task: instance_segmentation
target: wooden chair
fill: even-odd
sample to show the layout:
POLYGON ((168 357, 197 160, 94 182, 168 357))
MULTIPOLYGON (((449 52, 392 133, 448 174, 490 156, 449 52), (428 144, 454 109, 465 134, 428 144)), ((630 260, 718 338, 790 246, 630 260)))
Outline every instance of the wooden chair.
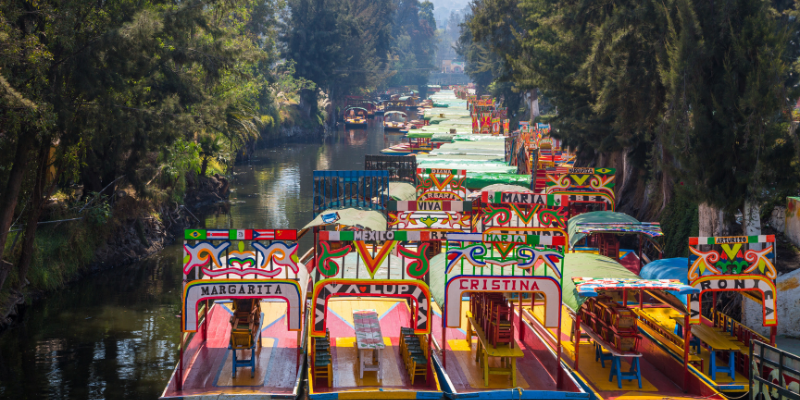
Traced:
POLYGON ((256 341, 253 334, 253 330, 250 328, 250 324, 239 324, 242 322, 232 317, 232 327, 229 348, 232 352, 232 376, 236 378, 236 369, 239 367, 251 367, 251 378, 254 377, 255 367, 255 351, 256 341), (237 351, 251 349, 250 359, 238 359, 237 351))
POLYGON ((330 335, 329 330, 326 330, 326 336, 321 338, 313 338, 313 345, 311 350, 313 367, 314 379, 326 378, 327 380, 328 387, 332 387, 332 358, 330 350, 330 335))
POLYGON ((410 358, 410 364, 409 373, 412 386, 415 381, 415 377, 421 375, 427 381, 427 359, 423 354, 418 356, 414 356, 410 358))
POLYGON ((497 305, 493 310, 490 327, 490 339, 489 339, 493 346, 496 346, 501 343, 511 343, 513 340, 513 324, 511 307, 503 305, 497 305))
POLYGON ((329 353, 324 354, 322 353, 317 353, 314 358, 314 379, 318 381, 321 377, 327 379, 327 384, 329 388, 332 387, 332 361, 329 353))

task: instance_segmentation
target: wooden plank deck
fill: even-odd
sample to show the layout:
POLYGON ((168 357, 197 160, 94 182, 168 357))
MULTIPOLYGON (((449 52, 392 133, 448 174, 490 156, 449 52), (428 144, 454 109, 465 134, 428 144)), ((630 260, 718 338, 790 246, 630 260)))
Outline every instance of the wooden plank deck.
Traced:
POLYGON ((399 346, 400 327, 411 327, 411 313, 405 300, 385 298, 333 298, 329 300, 326 319, 331 338, 331 354, 333 362, 333 387, 328 387, 325 378, 313 381, 313 395, 336 392, 353 392, 374 390, 393 391, 409 391, 410 399, 416 396, 415 391, 437 391, 435 378, 430 382, 418 377, 413 386, 404 365, 399 346), (359 376, 355 332, 353 324, 352 310, 374 309, 377 311, 386 348, 382 350, 380 363, 383 370, 383 381, 377 380, 377 372, 365 371, 363 380, 359 376))
MULTIPOLYGON (((506 375, 489 375, 489 384, 485 387, 483 370, 475 359, 475 354, 477 350, 478 338, 473 338, 472 342, 467 342, 465 329, 468 323, 467 313, 470 308, 466 300, 461 308, 462 328, 447 328, 446 359, 446 366, 445 370, 454 388, 459 394, 512 389, 511 379, 506 375)), ((515 347, 512 351, 520 351, 523 355, 517 359, 516 374, 516 386, 528 391, 557 391, 555 372, 555 359, 554 355, 549 365, 547 359, 540 359, 550 355, 544 344, 539 341, 532 332, 527 331, 525 341, 516 340, 515 347)), ((442 315, 438 305, 434 304, 434 318, 433 325, 434 337, 442 347, 442 315)), ((489 358, 489 364, 490 368, 501 367, 499 358, 489 358)), ((515 337, 518 338, 519 320, 515 313, 515 337)), ((558 397, 561 393, 553 395, 558 397)), ((578 391, 574 387, 572 391, 578 391)))
MULTIPOLYGON (((692 332, 701 339, 713 339, 717 348, 728 348, 748 352, 749 348, 731 336, 721 332, 716 328, 701 324, 702 325, 692 325, 692 332), (697 335, 700 332, 703 336, 697 335)), ((670 332, 672 332, 678 320, 679 314, 675 311, 669 308, 645 308, 641 310, 637 310, 637 313, 657 323, 670 332)), ((728 374, 718 372, 716 375, 717 380, 713 381, 716 385, 742 385, 746 388, 749 388, 749 377, 738 372, 735 374, 735 378, 732 380, 728 374)), ((693 355, 695 359, 698 356, 703 359, 703 368, 702 373, 708 381, 711 381, 710 364, 710 351, 704 347, 701 347, 701 351, 699 355, 693 355)), ((720 366, 728 366, 727 358, 718 356, 717 363, 720 366)), ((683 349, 677 349, 669 348, 678 354, 682 355, 683 349)), ((650 334, 662 336, 659 332, 655 332, 650 334)))
MULTIPOLYGON (((237 378, 232 378, 232 353, 228 348, 230 333, 230 303, 218 303, 213 306, 209 318, 208 340, 204 343, 200 343, 196 358, 186 363, 182 391, 176 391, 173 376, 162 398, 190 398, 196 396, 206 396, 232 394, 246 395, 289 396, 294 392, 301 355, 297 349, 297 332, 288 331, 286 324, 286 303, 279 301, 262 301, 261 347, 256 349, 257 358, 255 376, 250 378, 250 368, 237 368, 237 378)), ((237 357, 250 358, 250 350, 237 352, 237 357)), ((200 335, 195 335, 190 341, 201 341, 200 335)))

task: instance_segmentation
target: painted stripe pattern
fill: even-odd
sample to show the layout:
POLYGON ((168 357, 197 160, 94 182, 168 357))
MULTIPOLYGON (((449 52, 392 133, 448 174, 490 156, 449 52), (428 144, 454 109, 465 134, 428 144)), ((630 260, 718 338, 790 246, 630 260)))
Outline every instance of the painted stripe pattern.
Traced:
POLYGON ((435 231, 337 231, 321 231, 319 234, 319 241, 423 241, 440 241, 447 240, 446 232, 435 231))
POLYGON ((408 212, 409 211, 428 211, 457 212, 472 211, 472 201, 460 201, 432 200, 430 201, 389 201, 387 205, 388 211, 408 212))
POLYGON ((488 233, 447 233, 447 241, 474 242, 499 243, 517 243, 531 245, 566 246, 566 236, 561 236, 539 235, 522 234, 499 231, 493 231, 488 233))
POLYGON ((417 168, 417 174, 443 174, 462 175, 466 175, 467 170, 463 169, 459 170, 460 169, 446 169, 424 168, 417 168))
POLYGON ((213 230, 189 229, 184 232, 184 240, 291 240, 289 241, 297 240, 297 230, 289 229, 250 229, 228 230, 213 230))
POLYGON ((756 235, 752 236, 742 236, 720 237, 689 237, 689 245, 703 245, 724 244, 747 243, 775 243, 775 235, 756 235))
POLYGON ((484 191, 481 195, 483 203, 504 204, 538 205, 555 206, 567 206, 569 203, 569 195, 544 194, 540 194, 521 192, 489 191, 484 191))

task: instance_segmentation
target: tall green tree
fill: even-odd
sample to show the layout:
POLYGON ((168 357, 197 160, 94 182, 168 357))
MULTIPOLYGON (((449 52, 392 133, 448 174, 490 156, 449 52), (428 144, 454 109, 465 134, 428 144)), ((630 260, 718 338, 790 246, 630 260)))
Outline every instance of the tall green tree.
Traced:
POLYGON ((673 169, 680 179, 689 182, 700 205, 700 233, 704 235, 726 234, 726 220, 744 210, 745 224, 752 223, 751 233, 760 231, 758 209, 765 196, 797 190, 799 174, 795 147, 798 142, 796 132, 790 129, 786 116, 800 94, 797 89, 797 72, 793 69, 798 57, 796 38, 798 29, 796 17, 790 8, 782 15, 773 5, 783 6, 782 2, 771 3, 758 0, 733 0, 718 2, 699 2, 677 0, 669 21, 668 61, 663 71, 669 120, 668 142, 677 162, 673 169))
MULTIPOLYGON (((14 155, 1 161, 10 172, 4 179, 0 232, 7 233, 19 199, 26 199, 24 235, 17 267, 18 285, 23 283, 34 252, 34 239, 42 207, 56 186, 71 180, 82 183, 86 192, 115 191, 115 185, 123 181, 144 196, 152 194, 152 187, 146 186, 164 169, 152 161, 174 143, 193 139, 201 132, 231 139, 252 136, 250 125, 261 121, 259 109, 258 98, 267 84, 259 79, 266 71, 262 62, 274 56, 274 36, 267 20, 253 23, 252 16, 272 13, 274 2, 262 0, 190 0, 177 3, 166 1, 142 2, 136 0, 109 2, 11 0, 0 4, 0 52, 17 54, 0 59, 0 70, 5 78, 0 113, 3 129, 0 145, 14 155)), ((0 271, 0 289, 6 275, 0 271)))

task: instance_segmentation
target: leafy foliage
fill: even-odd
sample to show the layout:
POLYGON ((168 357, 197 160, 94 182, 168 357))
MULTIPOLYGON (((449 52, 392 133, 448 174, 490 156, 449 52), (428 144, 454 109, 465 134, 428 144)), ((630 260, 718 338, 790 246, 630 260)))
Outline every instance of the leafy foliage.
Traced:
POLYGON ((798 96, 796 62, 800 55, 796 3, 783 0, 729 0, 709 2, 692 0, 644 1, 576 0, 474 0, 459 43, 459 52, 468 61, 467 72, 480 87, 496 89, 509 82, 516 91, 536 87, 559 112, 550 119, 556 128, 553 133, 578 152, 583 163, 595 162, 605 156, 621 155, 630 166, 634 179, 642 178, 661 187, 639 190, 662 198, 662 211, 673 196, 675 183, 683 182, 689 198, 724 210, 730 218, 743 208, 745 201, 767 204, 776 197, 800 190, 797 134, 789 127, 790 111, 798 96))

